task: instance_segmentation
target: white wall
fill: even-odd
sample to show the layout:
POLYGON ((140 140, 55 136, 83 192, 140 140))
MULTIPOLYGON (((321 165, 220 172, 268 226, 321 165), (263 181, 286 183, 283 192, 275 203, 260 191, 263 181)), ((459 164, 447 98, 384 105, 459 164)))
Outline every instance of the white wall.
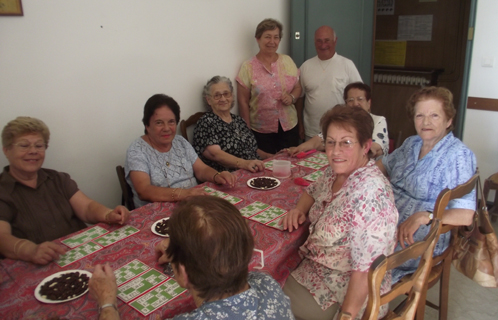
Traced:
MULTIPOLYGON (((0 127, 21 114, 39 118, 49 126, 52 135, 44 166, 69 173, 88 196, 109 206, 115 206, 120 200, 120 190, 114 166, 124 163, 126 149, 133 140, 143 133, 142 116, 143 104, 154 93, 167 93, 180 103, 182 120, 203 109, 200 96, 204 83, 214 75, 224 75, 234 79, 242 62, 257 53, 258 48, 254 38, 255 26, 265 18, 272 17, 284 23, 284 34, 289 35, 289 0, 253 0, 249 1, 221 0, 94 0, 79 1, 59 0, 23 0, 24 17, 0 17, 0 127)), ((280 46, 280 53, 288 53, 288 40, 284 39, 280 46)), ((9 164, 4 156, 0 156, 0 167, 9 164)))
MULTIPOLYGON (((479 0, 477 3, 477 13, 471 67, 469 87, 468 95, 474 97, 498 99, 498 43, 496 35, 498 32, 498 21, 496 18, 496 12, 498 12, 498 1, 494 0, 479 0), (482 59, 486 57, 494 57, 494 67, 490 68, 481 66, 482 59)), ((469 109, 467 109, 465 123, 463 140, 466 145, 473 150, 476 155, 481 174, 481 178, 486 178, 490 175, 498 171, 498 112, 469 109)))

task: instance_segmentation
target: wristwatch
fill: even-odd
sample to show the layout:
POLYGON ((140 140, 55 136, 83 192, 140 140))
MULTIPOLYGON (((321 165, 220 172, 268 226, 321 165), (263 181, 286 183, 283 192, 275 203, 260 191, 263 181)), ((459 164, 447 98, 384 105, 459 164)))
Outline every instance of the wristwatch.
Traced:
POLYGON ((426 225, 428 226, 432 223, 434 216, 432 211, 428 210, 426 211, 429 213, 428 218, 429 216, 429 221, 426 225))

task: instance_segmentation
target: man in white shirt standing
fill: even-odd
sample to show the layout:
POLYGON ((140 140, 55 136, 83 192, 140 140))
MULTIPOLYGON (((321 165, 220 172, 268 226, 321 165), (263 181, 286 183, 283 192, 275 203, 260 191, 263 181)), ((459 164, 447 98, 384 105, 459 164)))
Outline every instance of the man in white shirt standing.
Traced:
POLYGON ((325 112, 335 105, 344 103, 343 96, 344 87, 353 82, 362 82, 361 76, 352 61, 336 53, 335 49, 337 41, 336 33, 330 26, 321 26, 316 30, 314 40, 317 56, 305 61, 300 68, 301 75, 300 79, 303 92, 305 96, 298 99, 296 105, 298 113, 298 117, 304 116, 303 121, 299 121, 300 136, 307 140, 321 132, 319 125, 320 119, 325 112))

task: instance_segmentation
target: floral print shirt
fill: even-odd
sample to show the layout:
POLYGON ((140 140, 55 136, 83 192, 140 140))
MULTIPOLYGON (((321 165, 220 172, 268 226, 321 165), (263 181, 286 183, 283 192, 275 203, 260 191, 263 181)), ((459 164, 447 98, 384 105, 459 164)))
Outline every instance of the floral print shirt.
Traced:
POLYGON ((261 273, 250 272, 248 279, 250 289, 230 297, 220 300, 204 303, 198 308, 190 313, 179 315, 172 319, 177 320, 187 319, 198 320, 224 319, 237 320, 264 320, 269 319, 284 320, 295 319, 290 308, 290 300, 283 292, 280 286, 271 276, 261 273))
POLYGON ((218 171, 223 171, 227 170, 232 171, 237 170, 233 168, 227 168, 216 162, 208 159, 202 154, 208 146, 215 145, 219 145, 221 150, 234 156, 246 160, 260 159, 257 153, 257 143, 254 135, 247 126, 244 120, 238 115, 231 114, 232 122, 228 123, 224 121, 217 115, 212 112, 207 112, 199 120, 194 130, 194 134, 193 145, 195 150, 203 162, 218 171))
MULTIPOLYGON (((337 176, 330 167, 326 169, 323 176, 307 188, 307 193, 314 199, 314 203, 309 212, 310 226, 310 235, 300 250, 305 259, 292 274, 299 283, 308 289, 323 310, 336 303, 342 304, 346 294, 350 278, 353 271, 367 272, 373 261, 381 254, 388 255, 393 252, 396 241, 396 229, 398 216, 391 187, 388 181, 376 165, 374 161, 370 160, 367 165, 356 170, 347 178, 342 187, 337 193, 332 194, 332 185, 337 176)), ((381 293, 388 291, 390 287, 390 274, 387 273, 381 287, 381 293)), ((381 307, 380 317, 386 314, 388 305, 381 307)), ((366 306, 366 300, 357 318, 360 319, 366 306)))
POLYGON ((282 104, 282 97, 283 93, 290 93, 293 89, 299 79, 299 71, 293 61, 289 56, 279 54, 278 60, 271 64, 271 70, 267 70, 262 63, 255 56, 251 59, 243 63, 236 80, 239 84, 250 91, 249 112, 251 130, 261 133, 277 133, 279 120, 284 131, 288 131, 294 128, 297 124, 297 112, 294 105, 286 106, 282 104))

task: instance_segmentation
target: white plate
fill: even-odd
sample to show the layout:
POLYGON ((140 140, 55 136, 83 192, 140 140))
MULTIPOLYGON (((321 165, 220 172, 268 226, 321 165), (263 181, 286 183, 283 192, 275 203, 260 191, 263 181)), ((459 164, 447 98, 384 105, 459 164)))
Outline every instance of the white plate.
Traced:
POLYGON ((88 292, 88 286, 87 288, 84 292, 77 296, 64 300, 51 300, 44 298, 40 295, 41 286, 45 284, 47 282, 55 278, 69 273, 78 272, 81 274, 85 274, 90 278, 92 277, 92 273, 88 271, 84 270, 68 270, 64 271, 61 271, 51 275, 42 280, 35 289, 34 294, 36 299, 41 302, 50 304, 54 304, 61 303, 73 300, 78 298, 82 296, 88 292))
POLYGON ((252 178, 247 181, 247 185, 251 188, 259 190, 271 190, 276 188, 281 185, 280 180, 279 180, 273 177, 263 176, 262 177, 258 177, 252 178), (250 184, 253 180, 257 179, 259 178, 265 178, 270 179, 277 182, 277 185, 273 187, 269 188, 261 188, 255 187, 250 184))
POLYGON ((170 219, 168 216, 167 218, 163 218, 153 223, 151 227, 151 231, 156 235, 160 236, 161 237, 168 237, 169 239, 169 235, 159 234, 161 233, 156 232, 155 228, 158 223, 164 220, 168 220, 170 219))

